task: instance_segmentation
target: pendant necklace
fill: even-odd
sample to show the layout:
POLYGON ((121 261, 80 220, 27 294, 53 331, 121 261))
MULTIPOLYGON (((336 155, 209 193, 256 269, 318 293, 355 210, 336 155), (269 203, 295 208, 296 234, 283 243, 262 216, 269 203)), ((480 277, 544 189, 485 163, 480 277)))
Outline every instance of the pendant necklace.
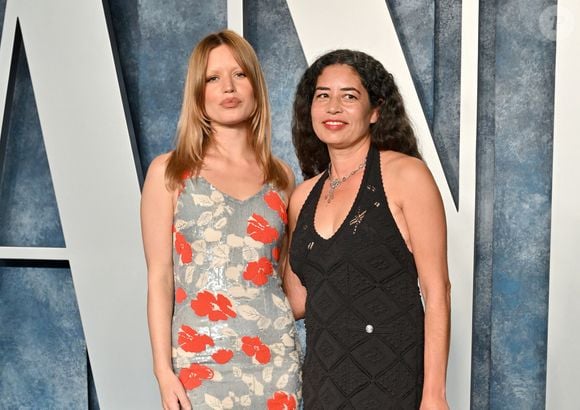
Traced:
POLYGON ((355 174, 365 166, 366 160, 356 168, 347 175, 340 178, 336 178, 332 179, 331 173, 331 169, 332 163, 329 163, 328 169, 329 181, 329 190, 325 197, 325 198, 329 204, 334 197, 334 191, 343 183, 348 179, 355 174))

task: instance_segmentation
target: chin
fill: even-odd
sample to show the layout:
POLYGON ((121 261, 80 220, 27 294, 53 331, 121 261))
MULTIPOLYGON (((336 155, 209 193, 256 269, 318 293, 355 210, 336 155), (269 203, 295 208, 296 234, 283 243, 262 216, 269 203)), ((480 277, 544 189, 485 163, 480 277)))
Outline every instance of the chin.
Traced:
POLYGON ((344 138, 323 136, 324 137, 318 137, 318 139, 322 142, 327 145, 334 146, 344 146, 344 145, 348 146, 349 144, 343 139, 344 138))
POLYGON ((247 117, 237 117, 233 118, 221 118, 214 121, 224 126, 228 126, 231 127, 245 125, 249 124, 251 118, 247 117))

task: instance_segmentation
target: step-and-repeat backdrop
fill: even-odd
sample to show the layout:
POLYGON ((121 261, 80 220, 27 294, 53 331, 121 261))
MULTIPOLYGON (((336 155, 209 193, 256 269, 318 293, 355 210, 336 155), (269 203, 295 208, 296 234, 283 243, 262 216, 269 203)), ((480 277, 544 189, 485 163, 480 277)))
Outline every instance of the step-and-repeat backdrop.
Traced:
POLYGON ((185 1, 63 0, 0 0, 2 30, 0 49, 0 104, 3 111, 0 145, 0 396, 2 408, 159 408, 146 325, 146 274, 139 229, 140 184, 153 157, 172 148, 188 56, 193 46, 208 33, 229 27, 244 35, 255 47, 266 74, 273 111, 274 152, 299 172, 290 137, 291 107, 296 84, 307 65, 325 51, 337 48, 360 49, 377 57, 396 77, 420 139, 421 150, 436 179, 445 202, 449 231, 449 256, 452 285, 452 340, 448 384, 451 408, 575 409, 574 382, 580 375, 580 330, 574 319, 580 315, 580 263, 575 253, 580 242, 580 193, 578 187, 580 80, 580 5, 576 0, 443 1, 255 0, 185 1))

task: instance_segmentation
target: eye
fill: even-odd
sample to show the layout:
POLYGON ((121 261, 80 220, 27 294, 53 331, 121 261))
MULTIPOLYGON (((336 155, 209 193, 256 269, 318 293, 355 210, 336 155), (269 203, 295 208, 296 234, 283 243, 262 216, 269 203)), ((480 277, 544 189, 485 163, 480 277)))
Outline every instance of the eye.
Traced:
POLYGON ((315 94, 315 99, 320 100, 329 98, 329 97, 328 93, 322 92, 315 94))
POLYGON ((220 78, 217 76, 210 76, 206 78, 206 82, 208 83, 215 82, 220 78))
POLYGON ((348 101, 354 101, 358 100, 358 97, 356 95, 352 94, 345 94, 342 98, 348 101))
POLYGON ((234 72, 234 77, 237 78, 245 78, 248 76, 243 72, 236 72, 235 74, 234 72))

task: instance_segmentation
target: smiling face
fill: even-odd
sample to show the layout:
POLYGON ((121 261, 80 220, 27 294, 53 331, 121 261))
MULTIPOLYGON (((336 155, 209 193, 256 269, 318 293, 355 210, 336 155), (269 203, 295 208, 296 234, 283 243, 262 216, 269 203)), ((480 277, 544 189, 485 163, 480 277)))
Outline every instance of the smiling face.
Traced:
POLYGON ((234 127, 242 125, 246 125, 256 106, 253 89, 249 79, 244 71, 236 60, 229 47, 225 45, 220 45, 212 50, 209 54, 206 72, 205 99, 205 110, 214 129, 221 127, 234 127))
POLYGON ((317 80, 315 92, 311 107, 311 113, 313 129, 319 139, 330 146, 341 148, 349 147, 366 138, 370 138, 370 125, 378 120, 378 108, 371 107, 368 94, 355 70, 348 65, 336 64, 325 67, 317 80))

